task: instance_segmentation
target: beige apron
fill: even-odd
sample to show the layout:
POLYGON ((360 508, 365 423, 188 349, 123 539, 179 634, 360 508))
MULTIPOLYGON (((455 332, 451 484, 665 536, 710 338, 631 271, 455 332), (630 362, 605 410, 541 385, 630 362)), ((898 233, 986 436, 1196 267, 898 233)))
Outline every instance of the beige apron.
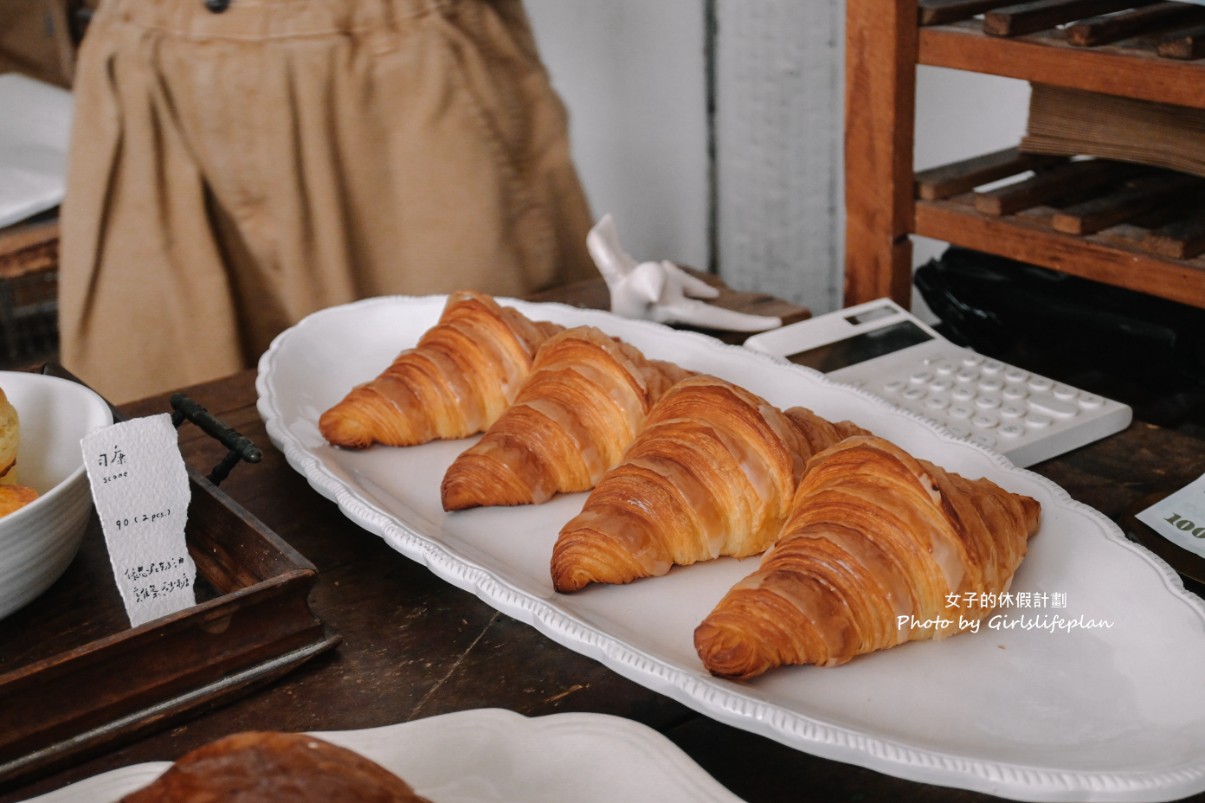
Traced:
POLYGON ((520 0, 234 0, 222 11, 223 0, 104 0, 82 45, 75 83, 76 111, 63 224, 59 307, 63 363, 116 403, 252 367, 277 333, 317 309, 374 295, 443 293, 462 288, 516 296, 597 274, 584 247, 591 216, 570 158, 566 114, 542 66, 520 0))

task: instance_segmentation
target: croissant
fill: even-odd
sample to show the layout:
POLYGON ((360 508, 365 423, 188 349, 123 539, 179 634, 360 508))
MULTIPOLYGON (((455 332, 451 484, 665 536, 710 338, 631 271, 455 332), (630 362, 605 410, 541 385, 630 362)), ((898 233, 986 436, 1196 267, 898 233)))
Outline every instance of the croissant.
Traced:
POLYGON ((512 404, 476 444, 456 458, 446 473, 441 486, 442 505, 448 511, 480 506, 542 503, 557 494, 592 489, 607 469, 615 465, 642 426, 653 403, 689 372, 671 363, 646 359, 638 349, 589 326, 565 330, 546 341, 537 354, 531 373, 512 404))
POLYGON ((550 568, 555 589, 564 592, 577 591, 592 582, 616 584, 667 573, 671 567, 726 556, 746 556, 764 551, 777 535, 808 456, 860 429, 849 423, 832 424, 799 407, 788 414, 748 390, 712 376, 701 375, 678 382, 657 404, 621 462, 604 476, 585 501, 582 511, 562 528, 554 547, 550 568))
POLYGON ((750 678, 782 664, 840 665, 858 655, 916 640, 935 639, 961 632, 992 612, 990 606, 966 604, 1006 592, 1038 525, 1040 504, 1031 498, 1006 491, 987 479, 969 480, 914 457, 888 441, 871 436, 849 438, 811 459, 780 537, 753 574, 735 584, 694 632, 695 647, 707 670, 719 676, 750 678))
POLYGON ((392 446, 410 446, 438 439, 456 439, 481 432, 494 422, 510 404, 529 371, 540 344, 564 327, 553 323, 531 321, 515 309, 499 305, 492 297, 475 292, 461 291, 450 295, 439 321, 421 337, 416 346, 402 352, 380 376, 351 390, 344 399, 321 415, 318 428, 326 441, 341 447, 364 448, 376 443, 392 446))

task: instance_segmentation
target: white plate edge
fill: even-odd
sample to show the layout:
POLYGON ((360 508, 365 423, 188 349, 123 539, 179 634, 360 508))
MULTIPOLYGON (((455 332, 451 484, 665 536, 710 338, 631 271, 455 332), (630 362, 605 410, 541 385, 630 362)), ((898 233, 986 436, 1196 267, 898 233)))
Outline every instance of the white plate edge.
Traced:
POLYGON ((656 756, 657 769, 662 781, 688 784, 693 799, 715 801, 740 801, 734 794, 708 773, 665 735, 644 724, 620 716, 591 712, 569 712, 532 716, 501 708, 478 708, 451 712, 375 728, 343 731, 313 731, 312 735, 343 745, 371 758, 365 739, 388 739, 395 734, 405 733, 407 739, 423 738, 442 730, 469 725, 476 729, 495 728, 499 736, 516 731, 519 738, 556 742, 558 735, 567 732, 599 742, 601 754, 613 758, 621 756, 620 751, 645 751, 656 756), (605 752, 608 745, 613 748, 612 752, 605 752))

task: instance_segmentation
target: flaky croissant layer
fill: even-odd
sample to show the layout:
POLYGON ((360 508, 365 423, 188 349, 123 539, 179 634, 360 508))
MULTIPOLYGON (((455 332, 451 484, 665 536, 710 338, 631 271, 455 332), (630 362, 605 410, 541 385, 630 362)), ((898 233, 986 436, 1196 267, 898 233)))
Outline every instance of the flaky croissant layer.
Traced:
POLYGON ((651 407, 673 384, 690 373, 671 363, 647 359, 638 349, 593 327, 583 326, 557 333, 540 348, 530 373, 512 404, 477 443, 458 456, 447 471, 440 488, 444 509, 457 510, 478 506, 543 503, 555 494, 591 490, 606 471, 616 464, 643 425, 651 407))
POLYGON ((786 414, 749 390, 705 374, 679 382, 658 402, 621 462, 603 477, 583 505, 582 512, 563 527, 555 545, 550 567, 554 586, 560 591, 576 591, 590 583, 622 583, 665 574, 672 565, 687 565, 721 556, 748 556, 765 550, 778 532, 808 456, 849 433, 852 424, 834 425, 799 407, 786 414))
POLYGON ((755 572, 734 586, 695 631, 695 646, 707 669, 718 675, 749 679, 781 664, 840 665, 859 655, 910 641, 940 638, 961 632, 992 612, 989 607, 964 605, 962 600, 983 599, 1006 591, 1027 550, 1028 538, 1037 531, 1040 508, 1034 499, 1005 491, 987 479, 969 480, 914 457, 888 441, 868 435, 846 439, 812 458, 793 500, 791 513, 778 539, 755 572))
POLYGON ((325 439, 334 445, 350 448, 364 448, 376 443, 392 446, 410 446, 438 439, 455 439, 481 432, 497 420, 510 404, 528 375, 540 344, 564 327, 550 322, 532 322, 515 309, 501 306, 489 295, 468 291, 450 294, 440 320, 422 336, 416 346, 401 352, 387 369, 376 378, 351 390, 344 399, 321 415, 318 428, 325 439))

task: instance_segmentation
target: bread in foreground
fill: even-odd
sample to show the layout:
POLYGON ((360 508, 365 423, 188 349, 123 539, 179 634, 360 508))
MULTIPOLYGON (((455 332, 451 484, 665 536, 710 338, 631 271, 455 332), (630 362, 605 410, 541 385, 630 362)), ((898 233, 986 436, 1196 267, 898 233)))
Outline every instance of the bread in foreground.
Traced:
POLYGON ((782 665, 812 664, 835 667, 859 655, 913 641, 956 635, 990 614, 992 608, 963 601, 985 599, 1006 592, 1038 526, 1040 504, 1031 498, 1008 492, 987 479, 969 480, 912 456, 886 439, 861 435, 841 442, 812 458, 792 503, 791 512, 781 534, 756 571, 733 586, 695 631, 695 646, 706 668, 715 675, 747 679, 782 665))
POLYGON ((16 480, 16 464, 20 439, 20 423, 18 411, 0 388, 0 484, 13 484, 16 480))
POLYGON ((557 324, 531 321, 514 308, 502 306, 489 295, 468 291, 450 294, 439 321, 421 337, 415 347, 404 350, 378 377, 351 390, 342 400, 320 416, 319 431, 333 445, 349 448, 364 448, 376 443, 392 446, 419 445, 433 440, 462 438, 484 431, 505 411, 527 376, 539 347, 549 337, 564 328, 557 324))
POLYGON ((37 499, 39 495, 35 489, 26 486, 16 485, 0 485, 0 517, 13 513, 37 499))
POLYGON ((0 518, 16 511, 35 500, 39 495, 35 489, 19 484, 17 464, 17 459, 20 443, 20 419, 18 411, 0 388, 0 518))
POLYGON ((305 734, 270 732, 244 732, 222 738, 185 754, 152 783, 122 798, 122 803, 260 803, 267 801, 286 803, 337 803, 341 801, 371 803, 427 803, 407 782, 374 762, 350 750, 305 734))
POLYGON ((669 362, 648 359, 636 348, 593 327, 585 326, 561 331, 543 344, 515 401, 473 446, 457 457, 446 473, 440 489, 444 510, 458 510, 479 506, 539 504, 559 493, 587 491, 618 461, 642 427, 651 407, 672 385, 690 373, 669 362))
POLYGON ((679 382, 656 404, 622 461, 604 476, 585 501, 581 512, 562 528, 555 544, 550 566, 554 587, 561 592, 576 591, 591 583, 616 584, 666 574, 673 565, 687 565, 724 556, 742 557, 763 552, 777 535, 806 462, 813 453, 861 429, 847 423, 833 424, 800 407, 786 413, 745 388, 712 376, 700 375, 679 382))

